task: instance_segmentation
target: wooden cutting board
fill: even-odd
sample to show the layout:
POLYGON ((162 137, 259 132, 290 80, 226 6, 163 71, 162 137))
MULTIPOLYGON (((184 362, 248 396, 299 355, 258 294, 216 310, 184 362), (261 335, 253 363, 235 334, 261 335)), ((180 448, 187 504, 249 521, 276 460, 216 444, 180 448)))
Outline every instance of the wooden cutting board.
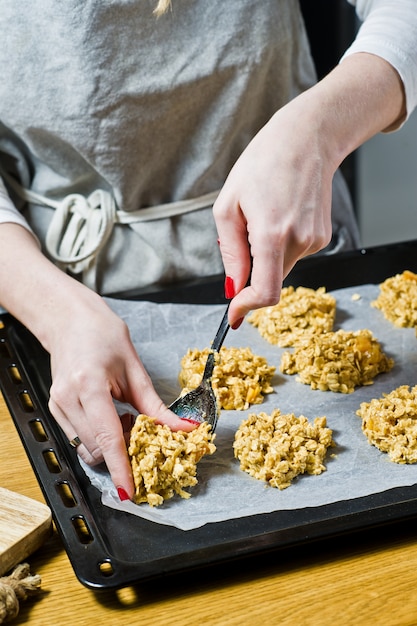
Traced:
POLYGON ((46 505, 27 497, 0 487, 0 576, 7 572, 15 566, 23 561, 32 553, 39 548, 51 532, 51 511, 46 505))

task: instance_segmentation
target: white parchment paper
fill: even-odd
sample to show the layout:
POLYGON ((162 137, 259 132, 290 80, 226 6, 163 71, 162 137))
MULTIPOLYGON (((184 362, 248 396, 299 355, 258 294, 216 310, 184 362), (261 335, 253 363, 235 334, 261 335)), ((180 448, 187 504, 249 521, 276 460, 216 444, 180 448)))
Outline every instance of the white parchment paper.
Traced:
MULTIPOLYGON (((296 377, 283 375, 279 371, 280 358, 284 350, 271 345, 246 320, 237 331, 229 331, 224 346, 250 347, 254 353, 264 356, 277 370, 273 381, 274 393, 267 396, 263 404, 253 406, 247 411, 222 411, 216 431, 216 453, 202 459, 198 466, 198 485, 191 489, 192 498, 185 500, 177 496, 155 509, 146 504, 121 503, 105 467, 93 468, 83 466, 91 481, 102 493, 102 500, 105 505, 163 524, 186 530, 197 528, 205 524, 275 511, 314 507, 374 494, 396 487, 414 485, 417 481, 417 465, 397 465, 389 461, 388 456, 370 445, 361 430, 361 419, 355 414, 362 401, 369 401, 404 384, 412 386, 416 384, 417 342, 414 329, 398 329, 384 319, 381 313, 369 305, 380 291, 376 284, 332 291, 337 300, 337 313, 335 329, 358 330, 367 327, 381 343, 386 354, 394 358, 395 364, 391 372, 378 376, 373 385, 359 388, 349 395, 317 391, 296 381, 296 377), (268 486, 240 470, 238 461, 234 459, 232 446, 236 429, 250 412, 269 412, 278 407, 284 413, 304 414, 309 420, 325 415, 336 445, 326 462, 327 471, 319 476, 304 475, 297 478, 290 487, 282 491, 268 486), (352 300, 352 294, 360 294, 360 300, 352 300)), ((188 348, 203 348, 210 345, 224 312, 224 306, 186 305, 108 300, 109 304, 128 324, 135 345, 161 397, 168 404, 178 396, 180 390, 177 380, 180 361, 188 348)))

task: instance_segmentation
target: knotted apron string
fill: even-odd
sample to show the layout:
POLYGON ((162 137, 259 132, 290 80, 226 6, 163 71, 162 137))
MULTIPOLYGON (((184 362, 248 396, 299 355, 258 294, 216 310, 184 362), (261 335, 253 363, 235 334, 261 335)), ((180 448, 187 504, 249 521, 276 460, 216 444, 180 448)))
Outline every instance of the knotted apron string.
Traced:
POLYGON ((95 190, 87 198, 80 194, 69 194, 64 199, 56 201, 22 187, 12 176, 2 173, 3 178, 23 200, 34 204, 53 208, 55 211, 47 231, 45 243, 47 252, 57 265, 74 273, 83 273, 83 282, 95 290, 96 284, 96 265, 98 255, 110 238, 115 224, 129 224, 157 220, 185 214, 211 206, 217 197, 218 190, 192 199, 157 205, 130 212, 118 210, 112 194, 102 189, 95 190))

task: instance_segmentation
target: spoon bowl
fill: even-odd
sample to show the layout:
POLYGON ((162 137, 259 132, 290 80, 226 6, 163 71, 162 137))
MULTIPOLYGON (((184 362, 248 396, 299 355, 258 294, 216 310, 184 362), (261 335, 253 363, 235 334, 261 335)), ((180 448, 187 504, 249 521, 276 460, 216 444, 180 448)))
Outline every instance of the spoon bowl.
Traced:
POLYGON ((230 327, 228 321, 228 305, 211 346, 211 350, 208 355, 202 379, 200 385, 196 388, 179 397, 169 406, 170 410, 183 419, 187 419, 198 423, 207 422, 211 425, 211 433, 215 430, 219 414, 219 410, 216 398, 212 387, 211 380, 215 363, 215 356, 219 351, 230 327))

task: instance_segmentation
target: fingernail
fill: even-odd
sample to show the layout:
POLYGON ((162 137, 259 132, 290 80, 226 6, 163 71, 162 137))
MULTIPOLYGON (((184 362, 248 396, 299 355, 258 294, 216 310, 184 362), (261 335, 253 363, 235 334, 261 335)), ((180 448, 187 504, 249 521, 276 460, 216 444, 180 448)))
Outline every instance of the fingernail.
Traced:
POLYGON ((217 239, 217 243, 220 247, 220 239, 217 239))
POLYGON ((121 487, 117 487, 117 491, 120 501, 122 501, 122 502, 130 499, 127 493, 124 488, 121 487))
POLYGON ((195 420, 191 418, 185 417, 181 417, 182 420, 187 421, 191 423, 196 425, 200 425, 202 422, 195 420))
POLYGON ((235 295, 235 291, 233 278, 226 276, 225 281, 224 292, 225 290, 225 297, 228 299, 232 299, 235 295))
POLYGON ((234 330, 237 330, 241 325, 244 319, 243 317, 241 318, 240 318, 230 327, 234 330))

